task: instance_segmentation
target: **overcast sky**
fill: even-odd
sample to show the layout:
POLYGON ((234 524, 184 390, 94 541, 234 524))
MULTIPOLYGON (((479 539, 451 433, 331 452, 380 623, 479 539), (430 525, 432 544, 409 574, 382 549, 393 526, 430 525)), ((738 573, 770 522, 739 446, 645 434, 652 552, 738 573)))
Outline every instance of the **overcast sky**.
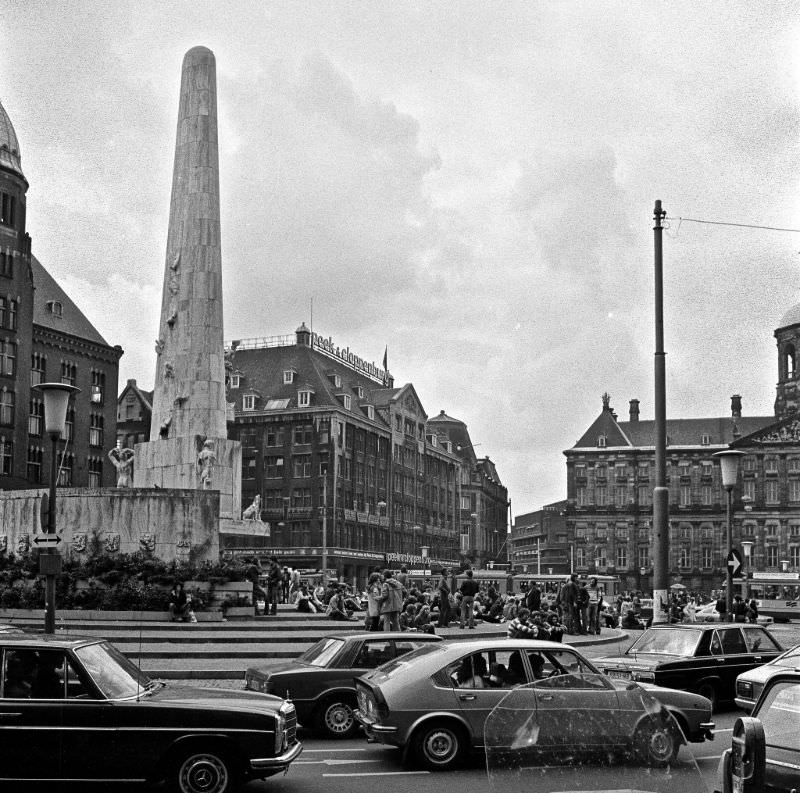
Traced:
POLYGON ((110 343, 124 347, 119 380, 153 386, 181 61, 188 48, 204 44, 216 53, 219 109, 225 336, 229 339, 291 333, 313 313, 313 329, 379 365, 386 345, 395 384, 413 383, 430 417, 443 410, 467 423, 478 453, 495 461, 517 515, 566 496, 564 456, 601 410, 601 394, 608 390, 620 418, 627 418, 629 399, 639 398, 643 419, 653 418, 653 205, 661 198, 671 220, 664 236, 668 417, 729 416, 731 394, 742 393, 745 415, 772 415, 778 366, 773 333, 784 311, 800 300, 800 234, 681 222, 680 217, 800 229, 800 2, 396 2, 0 2, 0 96, 20 139, 34 252, 110 343))

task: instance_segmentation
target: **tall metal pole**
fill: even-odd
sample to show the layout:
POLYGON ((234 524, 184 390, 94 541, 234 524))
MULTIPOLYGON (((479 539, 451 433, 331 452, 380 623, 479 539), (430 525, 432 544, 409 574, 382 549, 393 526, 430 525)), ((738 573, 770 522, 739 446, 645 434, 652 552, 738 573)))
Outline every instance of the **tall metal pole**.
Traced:
POLYGON ((328 567, 327 556, 327 511, 328 507, 327 494, 327 467, 324 472, 323 485, 323 506, 322 529, 322 556, 321 560, 322 566, 322 585, 327 592, 327 571, 328 567))
POLYGON ((655 484, 653 492, 653 535, 652 542, 654 563, 653 580, 653 623, 668 622, 669 516, 668 489, 666 483, 666 401, 663 302, 663 276, 662 221, 666 215, 660 200, 656 200, 654 211, 655 339, 654 383, 655 387, 655 484))
POLYGON ((732 566, 727 561, 731 559, 732 553, 732 515, 733 493, 733 486, 726 487, 727 497, 727 532, 726 581, 726 620, 731 621, 733 618, 733 577, 732 566))
MULTIPOLYGON (((44 566, 46 571, 45 580, 45 610, 44 633, 49 634, 55 634, 55 601, 56 597, 54 568, 50 560, 45 560, 44 566)), ((60 434, 51 433, 51 466, 48 505, 48 523, 47 532, 50 536, 56 534, 55 504, 56 500, 56 481, 58 473, 57 454, 57 442, 60 434)), ((47 555, 60 553, 48 546, 43 552, 47 555)))

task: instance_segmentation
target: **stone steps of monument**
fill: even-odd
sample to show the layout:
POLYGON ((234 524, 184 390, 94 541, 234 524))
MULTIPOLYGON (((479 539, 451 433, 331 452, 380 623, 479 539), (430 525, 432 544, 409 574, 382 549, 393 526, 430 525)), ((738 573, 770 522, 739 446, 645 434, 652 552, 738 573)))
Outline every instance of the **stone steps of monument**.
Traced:
POLYGON ((282 644, 278 645, 270 642, 251 643, 246 645, 235 645, 212 642, 188 647, 184 645, 178 648, 171 642, 138 644, 133 642, 115 642, 116 646, 130 658, 165 659, 179 658, 187 661, 195 661, 199 659, 256 659, 263 661, 280 658, 294 658, 301 654, 316 641, 318 637, 311 637, 308 641, 282 644))

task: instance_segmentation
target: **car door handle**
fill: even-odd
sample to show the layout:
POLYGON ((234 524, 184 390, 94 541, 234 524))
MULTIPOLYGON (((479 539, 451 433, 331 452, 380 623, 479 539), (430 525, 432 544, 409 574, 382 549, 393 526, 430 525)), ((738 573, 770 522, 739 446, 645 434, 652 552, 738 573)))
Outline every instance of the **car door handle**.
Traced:
POLYGON ((551 701, 554 699, 553 695, 543 695, 538 698, 542 701, 551 701))
POLYGON ((20 712, 0 712, 0 718, 14 718, 19 717, 23 714, 20 712))
POLYGON ((715 659, 717 663, 725 663, 725 660, 727 660, 723 657, 716 657, 715 659))
POLYGON ((754 661, 758 662, 762 662, 762 660, 763 660, 761 656, 754 656, 754 661))
POLYGON ((459 699, 462 701, 472 701, 476 700, 476 695, 460 695, 459 699))

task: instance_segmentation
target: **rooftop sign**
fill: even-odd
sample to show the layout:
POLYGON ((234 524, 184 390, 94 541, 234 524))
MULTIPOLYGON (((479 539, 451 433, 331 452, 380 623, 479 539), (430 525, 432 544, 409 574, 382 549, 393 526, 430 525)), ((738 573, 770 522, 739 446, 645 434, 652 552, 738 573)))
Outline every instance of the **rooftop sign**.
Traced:
POLYGON ((341 348, 335 345, 331 337, 325 338, 312 331, 311 338, 312 347, 345 364, 356 371, 369 377, 384 385, 388 382, 388 372, 375 364, 367 362, 352 352, 349 347, 341 348))

